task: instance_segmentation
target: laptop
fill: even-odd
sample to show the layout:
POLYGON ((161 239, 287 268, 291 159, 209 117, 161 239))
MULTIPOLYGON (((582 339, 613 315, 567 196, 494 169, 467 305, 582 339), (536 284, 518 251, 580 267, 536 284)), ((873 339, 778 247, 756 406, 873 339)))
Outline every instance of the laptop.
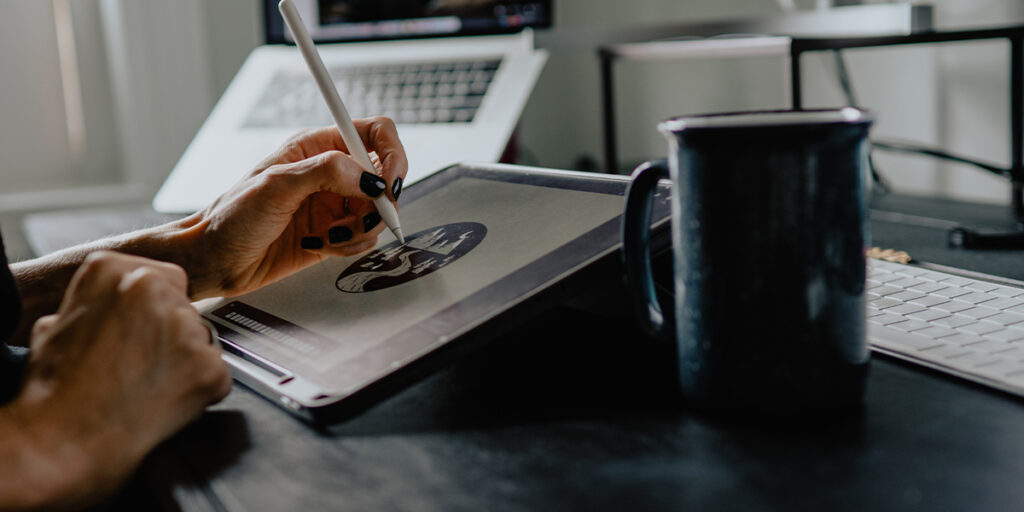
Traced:
MULTIPOLYGON (((497 162, 505 149, 548 55, 533 48, 532 29, 551 26, 553 0, 299 0, 295 2, 353 118, 385 115, 395 120, 409 159, 408 185, 458 161, 497 162)), ((264 0, 266 44, 251 53, 155 197, 152 206, 161 213, 189 213, 205 207, 290 136, 303 129, 334 124, 325 105, 278 12, 276 0, 264 0)))

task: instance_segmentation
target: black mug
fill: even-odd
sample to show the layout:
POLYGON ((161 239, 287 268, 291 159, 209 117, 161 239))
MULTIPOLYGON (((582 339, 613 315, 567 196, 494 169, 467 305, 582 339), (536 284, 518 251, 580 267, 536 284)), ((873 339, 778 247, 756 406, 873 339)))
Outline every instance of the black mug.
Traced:
POLYGON ((869 359, 865 335, 865 251, 870 241, 866 219, 867 136, 872 120, 871 114, 852 108, 828 110, 748 112, 679 117, 661 123, 658 128, 669 141, 668 163, 646 162, 634 172, 623 221, 623 254, 628 286, 643 325, 656 336, 672 337, 676 343, 680 386, 684 396, 697 407, 720 412, 782 414, 858 410, 865 392, 869 359), (675 311, 667 320, 655 296, 649 254, 650 200, 660 178, 672 181, 671 226, 674 271, 675 311))

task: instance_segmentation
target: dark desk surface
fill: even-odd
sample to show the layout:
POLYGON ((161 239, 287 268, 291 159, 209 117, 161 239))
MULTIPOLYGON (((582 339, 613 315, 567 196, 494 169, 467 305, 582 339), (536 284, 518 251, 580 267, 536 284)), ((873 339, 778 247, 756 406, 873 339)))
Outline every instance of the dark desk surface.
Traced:
MULTIPOLYGON (((1020 508, 1024 502, 1024 400, 876 356, 864 409, 861 415, 840 423, 779 425, 763 421, 721 421, 691 413, 674 393, 671 359, 664 348, 639 335, 628 321, 561 308, 505 335, 501 340, 412 387, 330 433, 316 431, 240 386, 196 424, 161 447, 145 464, 135 485, 155 491, 164 508, 188 510, 759 510, 763 509, 926 510, 1006 510, 1020 508)), ((907 250, 916 258, 1024 279, 1023 252, 958 252, 945 248, 945 224, 916 217, 901 225, 888 214, 879 214, 873 221, 875 245, 907 250)), ((1005 225, 1004 208, 887 198, 876 203, 884 211, 913 211, 915 215, 967 219, 981 227, 1005 225)))

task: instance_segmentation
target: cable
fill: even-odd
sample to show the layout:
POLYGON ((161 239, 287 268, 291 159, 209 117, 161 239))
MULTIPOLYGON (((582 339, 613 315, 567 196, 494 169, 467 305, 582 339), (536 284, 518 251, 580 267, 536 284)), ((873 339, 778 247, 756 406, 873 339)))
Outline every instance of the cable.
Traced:
POLYGON ((874 140, 870 142, 874 148, 895 152, 919 154, 960 163, 970 165, 1000 176, 1008 178, 1012 177, 1010 169, 1005 168, 982 162, 934 148, 907 143, 888 141, 882 141, 874 140))
MULTIPOLYGON (((839 83, 847 104, 852 107, 856 107, 860 104, 856 99, 849 73, 843 56, 840 49, 835 49, 833 52, 839 83)), ((888 194, 892 189, 887 179, 883 177, 878 168, 873 157, 873 152, 869 151, 868 156, 868 166, 872 180, 876 185, 882 194, 888 194)))

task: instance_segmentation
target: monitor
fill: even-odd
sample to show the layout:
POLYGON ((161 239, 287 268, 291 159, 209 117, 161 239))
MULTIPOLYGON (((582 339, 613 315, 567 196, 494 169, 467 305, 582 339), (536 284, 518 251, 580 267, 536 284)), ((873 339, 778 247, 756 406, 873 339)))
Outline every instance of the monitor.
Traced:
MULTIPOLYGON (((517 32, 525 28, 544 28, 552 26, 552 0, 296 0, 296 4, 313 37, 318 43, 367 41, 463 35, 479 35, 517 32)), ((271 44, 291 42, 291 35, 286 30, 277 9, 277 0, 264 0, 266 40, 271 44)))

